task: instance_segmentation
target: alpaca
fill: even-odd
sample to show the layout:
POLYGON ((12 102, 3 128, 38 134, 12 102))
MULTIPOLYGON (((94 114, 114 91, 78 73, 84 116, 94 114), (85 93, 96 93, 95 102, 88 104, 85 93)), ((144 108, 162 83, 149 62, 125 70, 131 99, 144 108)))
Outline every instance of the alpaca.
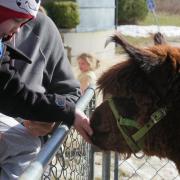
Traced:
POLYGON ((180 138, 180 78, 179 74, 180 68, 180 48, 171 46, 166 42, 161 34, 157 33, 154 37, 154 44, 152 47, 144 48, 138 48, 130 44, 123 38, 121 34, 115 34, 108 42, 108 43, 112 41, 120 45, 128 55, 128 59, 113 66, 108 70, 98 79, 97 86, 102 92, 104 97, 108 97, 94 111, 90 120, 90 124, 93 130, 92 143, 101 149, 101 150, 118 152, 127 158, 132 154, 142 151, 145 155, 150 156, 156 155, 160 158, 167 158, 171 160, 175 163, 178 170, 180 173, 180 143, 177 142, 180 138))

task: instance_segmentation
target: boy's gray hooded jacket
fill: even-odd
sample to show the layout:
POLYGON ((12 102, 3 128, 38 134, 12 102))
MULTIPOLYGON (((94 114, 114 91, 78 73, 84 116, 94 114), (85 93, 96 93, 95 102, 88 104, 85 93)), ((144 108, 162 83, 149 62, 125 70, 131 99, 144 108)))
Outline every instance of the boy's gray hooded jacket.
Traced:
POLYGON ((80 97, 79 84, 74 78, 69 61, 67 59, 59 32, 54 24, 48 16, 39 13, 36 19, 29 22, 22 27, 20 32, 15 36, 15 40, 10 42, 15 42, 15 47, 22 51, 27 56, 32 60, 32 64, 28 64, 22 61, 14 61, 14 66, 18 71, 18 73, 11 67, 6 66, 5 71, 9 72, 13 71, 10 76, 7 76, 6 80, 8 83, 3 84, 0 77, 0 101, 5 103, 0 103, 0 112, 8 115, 21 117, 26 119, 44 121, 67 121, 67 123, 72 124, 74 117, 74 109, 75 107, 74 102, 80 97), (1 99, 4 95, 4 100, 1 99), (36 90, 36 93, 32 92, 36 90))

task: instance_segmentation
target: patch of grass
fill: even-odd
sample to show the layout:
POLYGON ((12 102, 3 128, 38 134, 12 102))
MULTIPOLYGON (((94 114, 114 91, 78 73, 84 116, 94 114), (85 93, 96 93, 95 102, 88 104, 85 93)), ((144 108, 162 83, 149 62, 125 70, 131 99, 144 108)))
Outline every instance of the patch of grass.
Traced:
MULTIPOLYGON (((165 25, 180 26, 180 15, 176 14, 162 13, 158 13, 157 16, 157 20, 159 25, 165 25)), ((148 15, 144 20, 139 22, 139 25, 149 25, 156 24, 156 20, 153 14, 152 13, 148 13, 148 15)))

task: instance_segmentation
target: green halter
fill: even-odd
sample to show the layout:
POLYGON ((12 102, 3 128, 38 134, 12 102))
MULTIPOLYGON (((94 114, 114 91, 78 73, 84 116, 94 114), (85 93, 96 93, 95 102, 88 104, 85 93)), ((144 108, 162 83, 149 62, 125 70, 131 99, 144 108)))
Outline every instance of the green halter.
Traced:
POLYGON ((166 108, 161 108, 151 114, 150 119, 144 126, 142 126, 136 121, 126 118, 122 117, 118 112, 112 98, 111 97, 108 101, 110 107, 117 122, 117 125, 125 140, 134 154, 141 150, 143 147, 143 143, 142 138, 143 138, 145 134, 147 134, 150 129, 162 119, 166 116, 166 108), (129 136, 123 126, 127 126, 136 128, 137 129, 138 129, 136 133, 135 133, 131 136, 129 136))

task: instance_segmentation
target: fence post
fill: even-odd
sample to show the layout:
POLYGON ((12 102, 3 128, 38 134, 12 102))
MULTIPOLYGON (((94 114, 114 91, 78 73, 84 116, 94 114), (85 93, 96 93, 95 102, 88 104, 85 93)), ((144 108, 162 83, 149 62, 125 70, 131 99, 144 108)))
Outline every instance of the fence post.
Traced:
POLYGON ((88 180, 93 180, 94 178, 94 150, 93 146, 90 145, 89 154, 89 171, 88 180))
MULTIPOLYGON (((94 178, 94 158, 95 150, 93 146, 91 145, 90 144, 89 155, 89 171, 88 180, 93 180, 94 178)), ((89 111, 89 116, 90 118, 96 106, 96 97, 94 92, 94 95, 92 99, 89 104, 89 109, 90 107, 91 111, 89 111)))
POLYGON ((102 180, 110 180, 110 168, 111 154, 110 152, 105 152, 104 154, 103 152, 102 159, 102 180))
POLYGON ((118 180, 118 160, 119 156, 117 152, 115 152, 114 155, 114 180, 118 180))

